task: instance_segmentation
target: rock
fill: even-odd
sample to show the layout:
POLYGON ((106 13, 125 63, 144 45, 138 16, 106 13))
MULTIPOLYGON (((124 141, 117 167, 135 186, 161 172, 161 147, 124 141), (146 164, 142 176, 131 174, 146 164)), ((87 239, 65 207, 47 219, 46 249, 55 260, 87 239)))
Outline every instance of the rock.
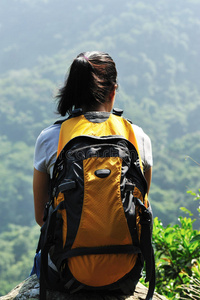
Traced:
MULTIPOLYGON (((47 292, 47 300, 125 300, 123 299, 130 300, 142 300, 146 298, 147 292, 148 289, 140 283, 138 283, 134 296, 120 296, 108 295, 104 296, 93 293, 89 295, 85 292, 82 293, 77 295, 73 295, 61 293, 60 292, 50 291, 47 292)), ((39 282, 35 274, 18 285, 9 293, 5 296, 0 297, 0 300, 30 300, 39 299, 39 282)), ((166 298, 156 293, 155 292, 153 299, 154 300, 167 300, 166 298)))

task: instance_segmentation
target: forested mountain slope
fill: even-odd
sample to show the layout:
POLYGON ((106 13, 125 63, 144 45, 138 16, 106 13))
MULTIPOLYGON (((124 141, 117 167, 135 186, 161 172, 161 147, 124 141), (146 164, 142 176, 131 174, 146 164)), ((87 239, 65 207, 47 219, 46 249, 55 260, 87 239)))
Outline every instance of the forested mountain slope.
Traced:
MULTIPOLYGON (((199 83, 200 71, 200 0, 155 0, 142 1, 118 0, 87 1, 75 0, 71 1, 67 0, 2 0, 0 14, 0 35, 1 39, 0 66, 0 179, 0 225, 1 239, 5 241, 7 236, 17 236, 21 226, 32 226, 34 222, 32 191, 32 166, 35 140, 40 131, 58 118, 54 113, 55 107, 53 96, 58 88, 63 82, 67 70, 73 58, 80 52, 90 50, 101 50, 109 53, 117 63, 119 87, 115 105, 124 109, 124 115, 143 128, 152 140, 154 159, 153 176, 150 197, 154 212, 165 224, 177 222, 177 218, 180 214, 179 207, 184 206, 192 210, 193 201, 186 194, 187 190, 198 191, 200 167, 187 157, 200 162, 200 87, 199 83), (18 225, 15 230, 10 224, 18 225)), ((15 250, 10 243, 10 259, 6 256, 7 267, 13 260, 13 253, 21 250, 15 250)), ((4 268, 4 261, 0 267, 0 273, 4 268)), ((0 250, 4 251, 3 245, 0 250)))

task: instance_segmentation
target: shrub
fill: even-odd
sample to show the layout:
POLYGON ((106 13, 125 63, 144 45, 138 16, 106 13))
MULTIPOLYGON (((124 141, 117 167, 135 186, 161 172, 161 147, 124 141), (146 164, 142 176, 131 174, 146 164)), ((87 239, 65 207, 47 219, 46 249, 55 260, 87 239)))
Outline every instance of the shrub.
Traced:
MULTIPOLYGON (((185 208, 181 208, 182 211, 189 214, 189 217, 179 217, 179 224, 172 226, 169 225, 164 228, 161 222, 157 217, 154 221, 153 240, 155 249, 156 271, 156 290, 170 299, 198 299, 200 298, 194 298, 196 290, 198 290, 198 296, 200 293, 200 288, 199 284, 200 276, 200 256, 199 251, 200 231, 193 229, 193 224, 196 220, 191 218, 193 215, 190 211, 185 208), (187 294, 187 298, 183 297, 187 294)), ((191 194, 195 196, 195 200, 199 200, 199 195, 189 192, 191 194)), ((199 208, 197 208, 197 209, 199 213, 199 208)))

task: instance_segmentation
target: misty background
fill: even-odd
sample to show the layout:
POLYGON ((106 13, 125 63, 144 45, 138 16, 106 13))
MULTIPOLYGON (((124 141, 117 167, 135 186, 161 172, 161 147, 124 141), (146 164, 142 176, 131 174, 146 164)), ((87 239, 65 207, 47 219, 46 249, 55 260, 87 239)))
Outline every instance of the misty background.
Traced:
MULTIPOLYGON (((180 207, 184 206, 195 213, 197 205, 187 191, 199 192, 200 184, 199 177, 200 147, 200 0, 143 0, 139 1, 131 0, 90 0, 86 1, 78 0, 0 0, 0 175, 0 278, 0 295, 4 294, 17 283, 27 277, 30 271, 39 233, 39 227, 35 225, 34 216, 32 188, 33 158, 35 141, 42 129, 50 125, 60 117, 55 114, 55 95, 57 90, 63 83, 72 60, 79 52, 97 50, 108 52, 112 57, 117 65, 119 88, 116 98, 115 106, 124 109, 124 116, 141 127, 152 140, 154 163, 150 199, 154 213, 165 225, 177 223, 181 214, 180 207)), ((200 229, 200 222, 198 219, 195 223, 196 228, 200 229)))

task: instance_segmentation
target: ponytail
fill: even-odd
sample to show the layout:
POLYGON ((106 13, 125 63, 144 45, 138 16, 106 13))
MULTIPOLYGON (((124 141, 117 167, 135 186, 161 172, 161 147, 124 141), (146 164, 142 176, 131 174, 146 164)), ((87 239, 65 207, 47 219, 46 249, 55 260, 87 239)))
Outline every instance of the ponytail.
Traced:
POLYGON ((66 113, 70 114, 73 109, 76 108, 93 109, 97 108, 100 103, 104 103, 107 99, 108 94, 110 93, 116 84, 117 77, 117 73, 114 61, 112 59, 108 54, 99 52, 85 52, 78 55, 74 60, 71 65, 67 79, 63 87, 59 91, 57 96, 58 102, 57 109, 58 113, 65 117, 66 113))

